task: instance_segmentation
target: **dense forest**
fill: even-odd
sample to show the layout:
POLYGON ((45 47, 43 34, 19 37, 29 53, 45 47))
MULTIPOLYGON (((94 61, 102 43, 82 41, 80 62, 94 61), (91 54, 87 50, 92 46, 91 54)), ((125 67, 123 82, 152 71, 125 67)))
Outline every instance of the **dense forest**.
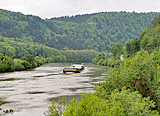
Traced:
POLYGON ((100 53, 94 58, 93 58, 92 62, 98 65, 108 66, 106 71, 108 72, 107 77, 102 81, 94 87, 95 92, 94 94, 88 93, 90 94, 84 93, 81 96, 81 100, 72 99, 68 104, 64 98, 60 100, 58 106, 53 102, 51 107, 49 107, 45 114, 53 116, 55 115, 72 116, 78 116, 87 115, 94 116, 92 115, 107 116, 147 116, 145 115, 154 116, 159 116, 160 114, 160 54, 160 16, 151 21, 150 26, 146 29, 141 32, 139 37, 127 42, 125 46, 121 41, 111 47, 111 53, 112 57, 106 59, 104 52, 100 53), (123 54, 123 60, 119 57, 123 54))
POLYGON ((44 20, 37 16, 28 15, 24 15, 18 12, 12 12, 0 9, 0 30, 1 40, 3 43, 3 38, 12 38, 12 40, 24 43, 36 43, 56 49, 61 50, 81 50, 85 49, 90 50, 90 49, 98 51, 103 51, 110 52, 111 47, 119 41, 124 44, 128 41, 138 37, 140 32, 145 29, 152 20, 157 17, 160 13, 153 12, 147 13, 139 13, 131 12, 133 13, 125 12, 104 12, 91 14, 79 15, 68 17, 69 16, 47 19, 44 20))
POLYGON ((59 30, 67 35, 67 37, 71 38, 73 40, 78 41, 82 44, 84 49, 94 49, 97 51, 110 51, 111 47, 118 42, 118 41, 123 43, 124 44, 128 41, 133 39, 139 36, 139 33, 146 28, 153 18, 158 17, 159 13, 140 13, 114 12, 105 12, 94 14, 88 15, 78 15, 74 17, 67 17, 53 18, 51 19, 59 30))

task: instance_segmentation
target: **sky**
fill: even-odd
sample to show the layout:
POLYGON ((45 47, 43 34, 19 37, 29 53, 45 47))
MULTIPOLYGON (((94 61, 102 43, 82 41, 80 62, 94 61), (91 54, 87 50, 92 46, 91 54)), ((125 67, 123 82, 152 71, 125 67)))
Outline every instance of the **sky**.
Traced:
POLYGON ((74 16, 80 14, 88 14, 102 12, 108 12, 112 11, 115 12, 115 11, 119 12, 121 11, 132 12, 134 11, 139 13, 140 12, 160 12, 160 0, 0 0, 0 9, 2 9, 16 12, 20 12, 26 15, 29 14, 38 16, 44 19, 47 18, 51 18, 65 16, 74 16))

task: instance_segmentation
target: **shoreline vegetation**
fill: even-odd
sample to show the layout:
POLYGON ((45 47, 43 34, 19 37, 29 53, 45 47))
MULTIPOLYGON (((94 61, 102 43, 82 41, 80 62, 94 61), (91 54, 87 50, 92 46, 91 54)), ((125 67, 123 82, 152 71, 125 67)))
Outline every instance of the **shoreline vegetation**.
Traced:
POLYGON ((47 63, 66 62, 91 62, 91 59, 95 57, 97 53, 96 51, 92 50, 67 50, 62 52, 58 55, 52 55, 49 57, 43 58, 45 57, 40 56, 36 56, 29 54, 22 56, 21 59, 17 59, 13 57, 9 57, 4 54, 6 53, 0 53, 0 73, 8 72, 19 71, 25 70, 38 67, 42 65, 43 64, 47 63))
POLYGON ((16 59, 12 57, 5 56, 5 54, 0 54, 0 73, 11 72, 15 71, 19 71, 35 68, 41 66, 43 64, 47 63, 51 63, 52 61, 52 59, 51 58, 35 57, 33 55, 27 54, 29 55, 25 55, 21 58, 23 59, 16 59))

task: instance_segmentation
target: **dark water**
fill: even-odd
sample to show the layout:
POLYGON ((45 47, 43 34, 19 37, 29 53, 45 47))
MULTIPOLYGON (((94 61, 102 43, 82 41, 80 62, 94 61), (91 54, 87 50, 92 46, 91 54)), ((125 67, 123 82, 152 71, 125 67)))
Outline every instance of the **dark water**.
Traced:
MULTIPOLYGON (((1 106, 0 107, 4 110, 9 109, 13 109, 15 113, 11 114, 5 114, 5 116, 44 116, 44 112, 48 109, 46 108, 51 105, 51 100, 56 100, 56 101, 66 95, 66 99, 69 100, 73 98, 80 98, 80 94, 86 92, 86 93, 90 92, 92 93, 94 92, 93 87, 96 85, 94 84, 100 82, 100 80, 104 78, 106 74, 105 75, 106 69, 103 67, 99 67, 94 65, 90 63, 86 63, 84 64, 85 68, 81 73, 71 73, 63 74, 62 70, 66 67, 70 67, 72 65, 69 63, 54 63, 50 64, 47 64, 37 68, 29 71, 25 71, 8 73, 0 74, 0 99, 4 102, 6 103, 1 106)), ((1 109, 0 114, 3 114, 1 109)))

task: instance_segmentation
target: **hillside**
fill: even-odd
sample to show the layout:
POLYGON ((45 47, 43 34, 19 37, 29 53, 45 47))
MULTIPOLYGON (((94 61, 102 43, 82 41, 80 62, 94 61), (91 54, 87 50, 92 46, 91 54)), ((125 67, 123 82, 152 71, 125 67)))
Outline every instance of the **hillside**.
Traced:
POLYGON ((138 37, 139 33, 147 27, 151 20, 158 16, 160 13, 143 13, 111 12, 106 12, 74 16, 70 17, 63 17, 47 19, 44 20, 37 16, 27 15, 23 15, 22 13, 6 11, 1 9, 0 12, 0 35, 3 37, 13 38, 17 38, 23 42, 30 42, 42 44, 49 47, 54 48, 61 50, 73 50, 92 49, 98 51, 107 51, 109 52, 112 46, 119 41, 124 44, 128 41, 138 37))
POLYGON ((142 34, 141 32, 139 38, 133 39, 135 40, 128 41, 126 44, 126 48, 127 54, 132 55, 138 51, 141 49, 139 48, 142 48, 146 50, 150 53, 157 49, 159 49, 160 45, 160 16, 152 20, 152 22, 150 23, 148 28, 142 31, 142 34))
POLYGON ((129 41, 139 36, 139 33, 144 30, 151 21, 153 18, 158 17, 159 13, 137 13, 117 12, 105 12, 101 13, 100 13, 88 15, 89 14, 83 15, 78 15, 74 17, 67 17, 53 18, 51 19, 59 30, 60 30, 73 40, 78 41, 82 43, 84 49, 94 49, 98 51, 105 51, 105 50, 109 51, 113 45, 117 43, 118 41, 123 43, 124 44, 128 41, 129 41))

